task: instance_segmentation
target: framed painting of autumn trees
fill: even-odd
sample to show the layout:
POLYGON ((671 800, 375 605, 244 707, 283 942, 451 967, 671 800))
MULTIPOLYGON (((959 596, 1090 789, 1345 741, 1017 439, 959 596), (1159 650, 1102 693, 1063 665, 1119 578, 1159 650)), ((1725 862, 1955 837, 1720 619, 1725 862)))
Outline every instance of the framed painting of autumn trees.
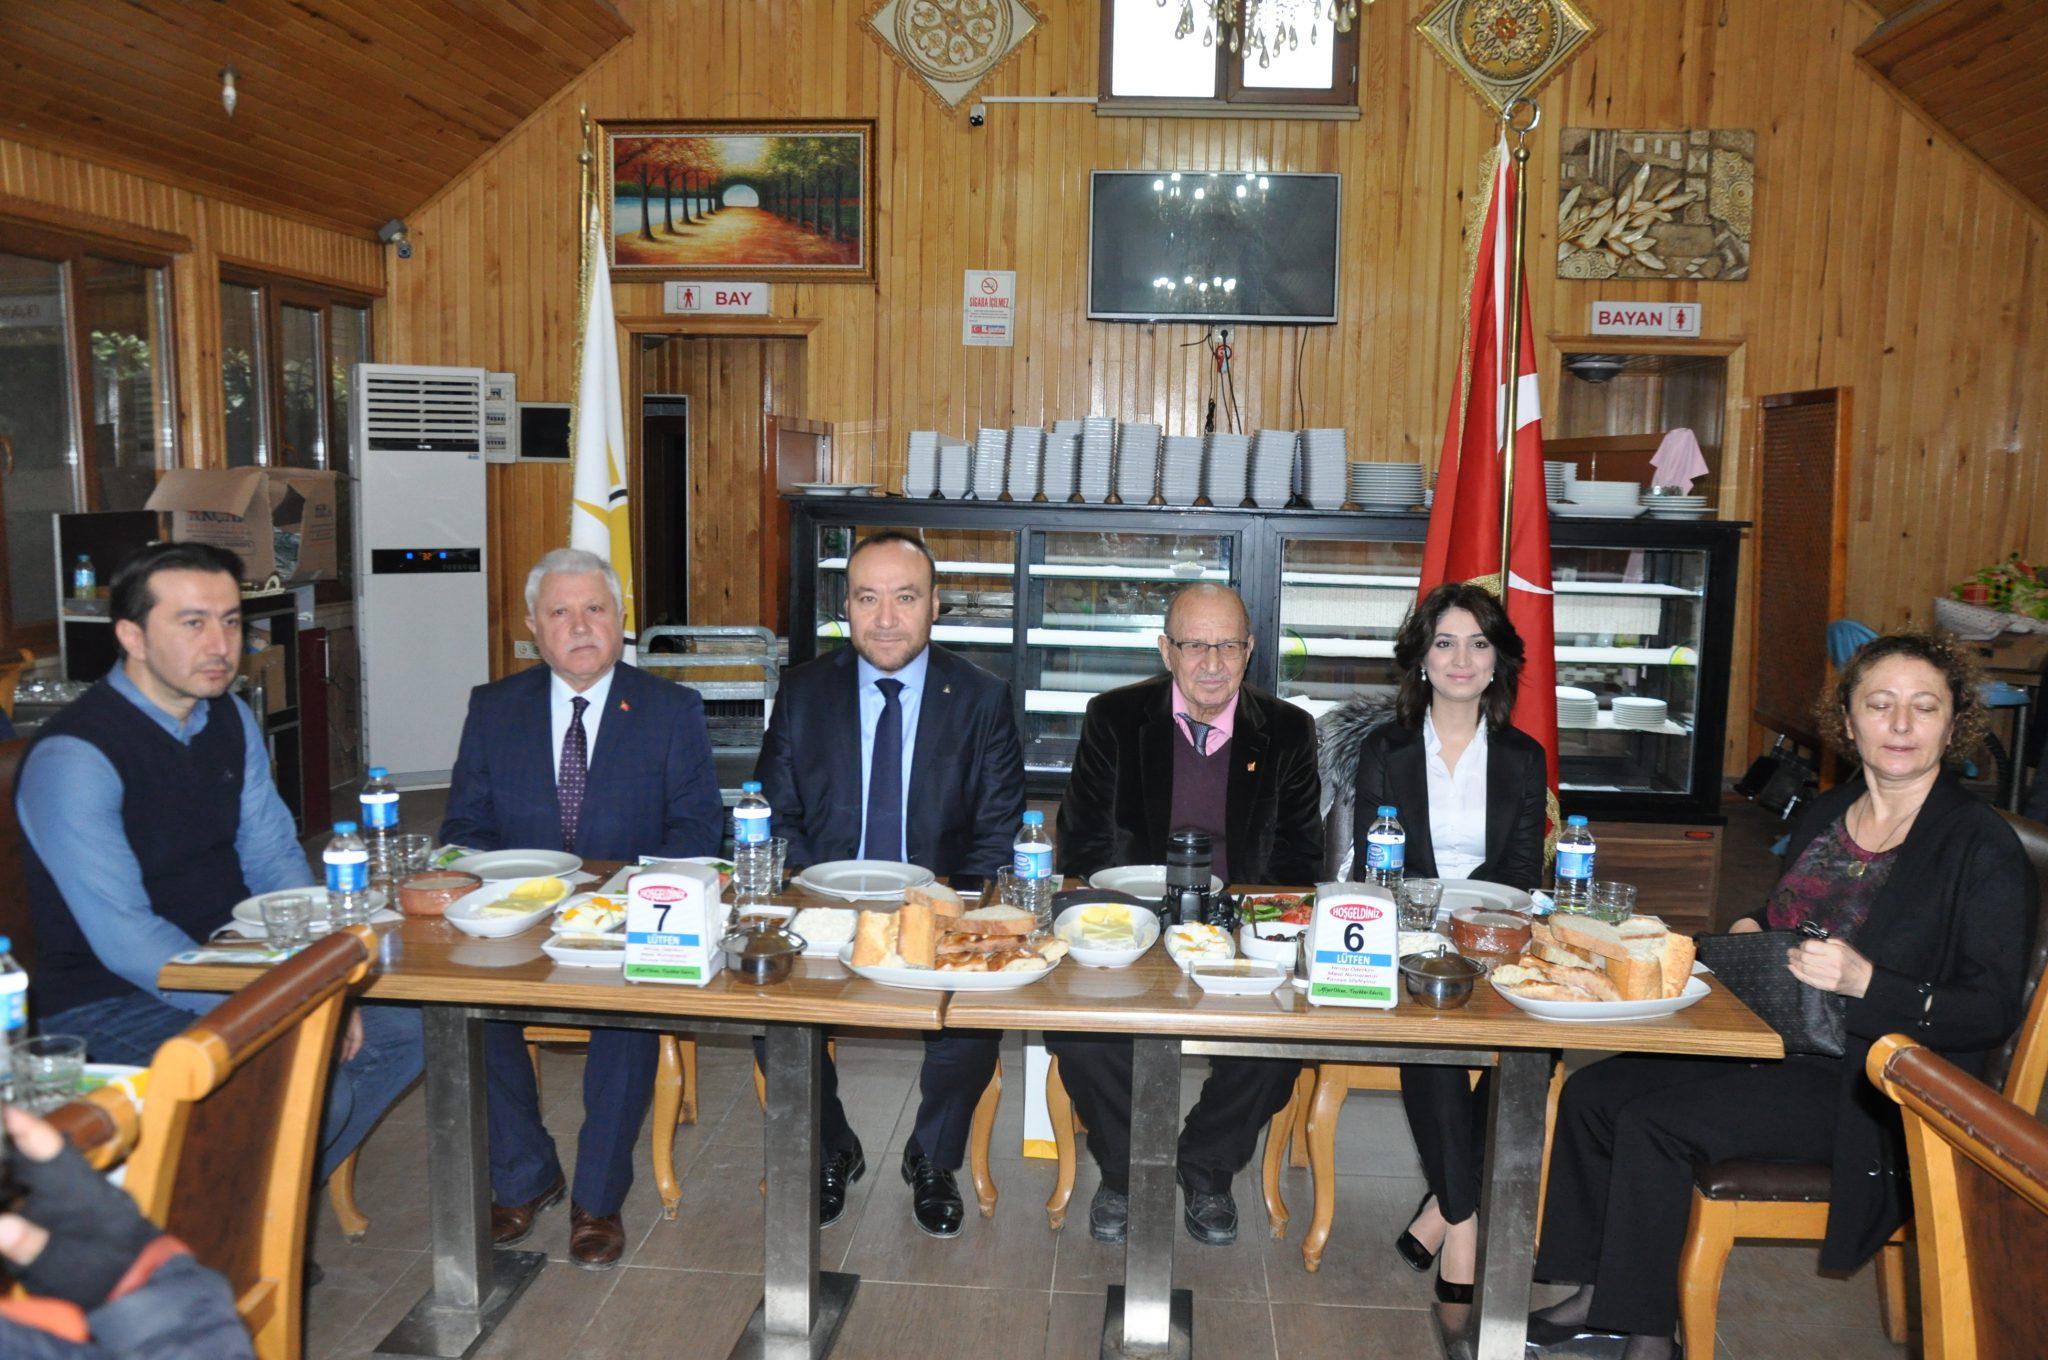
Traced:
POLYGON ((874 120, 777 120, 773 121, 604 122, 609 176, 605 198, 614 277, 690 276, 869 281, 875 279, 874 120))

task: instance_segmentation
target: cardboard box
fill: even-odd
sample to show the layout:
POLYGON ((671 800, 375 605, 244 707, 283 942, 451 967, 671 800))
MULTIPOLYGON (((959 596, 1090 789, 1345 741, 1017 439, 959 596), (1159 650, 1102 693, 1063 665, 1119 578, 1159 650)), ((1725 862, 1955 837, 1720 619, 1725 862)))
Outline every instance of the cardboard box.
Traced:
MULTIPOLYGON (((263 686, 266 713, 275 714, 288 706, 286 657, 284 648, 265 642, 262 646, 244 652, 240 673, 249 678, 251 684, 263 686)), ((257 640, 252 636, 250 640, 252 644, 257 640)))
POLYGON ((172 513, 171 540, 207 543, 235 552, 244 560, 244 580, 260 585, 275 573, 285 585, 332 578, 337 574, 336 475, 330 471, 253 467, 226 469, 173 469, 166 472, 144 508, 172 513))

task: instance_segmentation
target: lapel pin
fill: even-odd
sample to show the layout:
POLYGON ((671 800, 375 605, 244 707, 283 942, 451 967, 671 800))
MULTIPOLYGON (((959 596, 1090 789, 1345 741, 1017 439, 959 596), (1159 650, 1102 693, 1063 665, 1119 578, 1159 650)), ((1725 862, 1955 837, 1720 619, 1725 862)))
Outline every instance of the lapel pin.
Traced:
POLYGON ((951 694, 951 688, 950 684, 942 685, 942 694, 951 694))
POLYGON ((619 710, 622 712, 630 712, 630 703, 622 700, 619 706, 619 710))
POLYGON ((1255 760, 1248 763, 1246 767, 1248 773, 1255 773, 1257 763, 1255 760))

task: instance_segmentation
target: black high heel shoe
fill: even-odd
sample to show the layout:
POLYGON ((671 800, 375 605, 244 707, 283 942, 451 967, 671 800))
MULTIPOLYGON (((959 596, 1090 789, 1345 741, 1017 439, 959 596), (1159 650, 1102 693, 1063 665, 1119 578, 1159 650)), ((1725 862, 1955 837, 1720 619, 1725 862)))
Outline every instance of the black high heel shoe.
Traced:
MULTIPOLYGON (((1425 1249, 1418 1239, 1405 1227, 1394 1243, 1395 1250, 1409 1267, 1417 1273, 1427 1273, 1436 1261, 1438 1252, 1425 1249)), ((1433 1198, 1427 1191, 1411 1216, 1411 1225, 1433 1198)))

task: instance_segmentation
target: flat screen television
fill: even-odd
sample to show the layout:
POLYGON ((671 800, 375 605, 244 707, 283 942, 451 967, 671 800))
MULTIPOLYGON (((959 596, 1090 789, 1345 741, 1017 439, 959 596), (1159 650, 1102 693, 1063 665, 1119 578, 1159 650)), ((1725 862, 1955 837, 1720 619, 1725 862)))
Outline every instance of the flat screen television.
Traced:
POLYGON ((1092 172, 1088 316, 1098 320, 1321 324, 1336 322, 1341 176, 1335 174, 1160 171, 1098 171, 1092 172))

